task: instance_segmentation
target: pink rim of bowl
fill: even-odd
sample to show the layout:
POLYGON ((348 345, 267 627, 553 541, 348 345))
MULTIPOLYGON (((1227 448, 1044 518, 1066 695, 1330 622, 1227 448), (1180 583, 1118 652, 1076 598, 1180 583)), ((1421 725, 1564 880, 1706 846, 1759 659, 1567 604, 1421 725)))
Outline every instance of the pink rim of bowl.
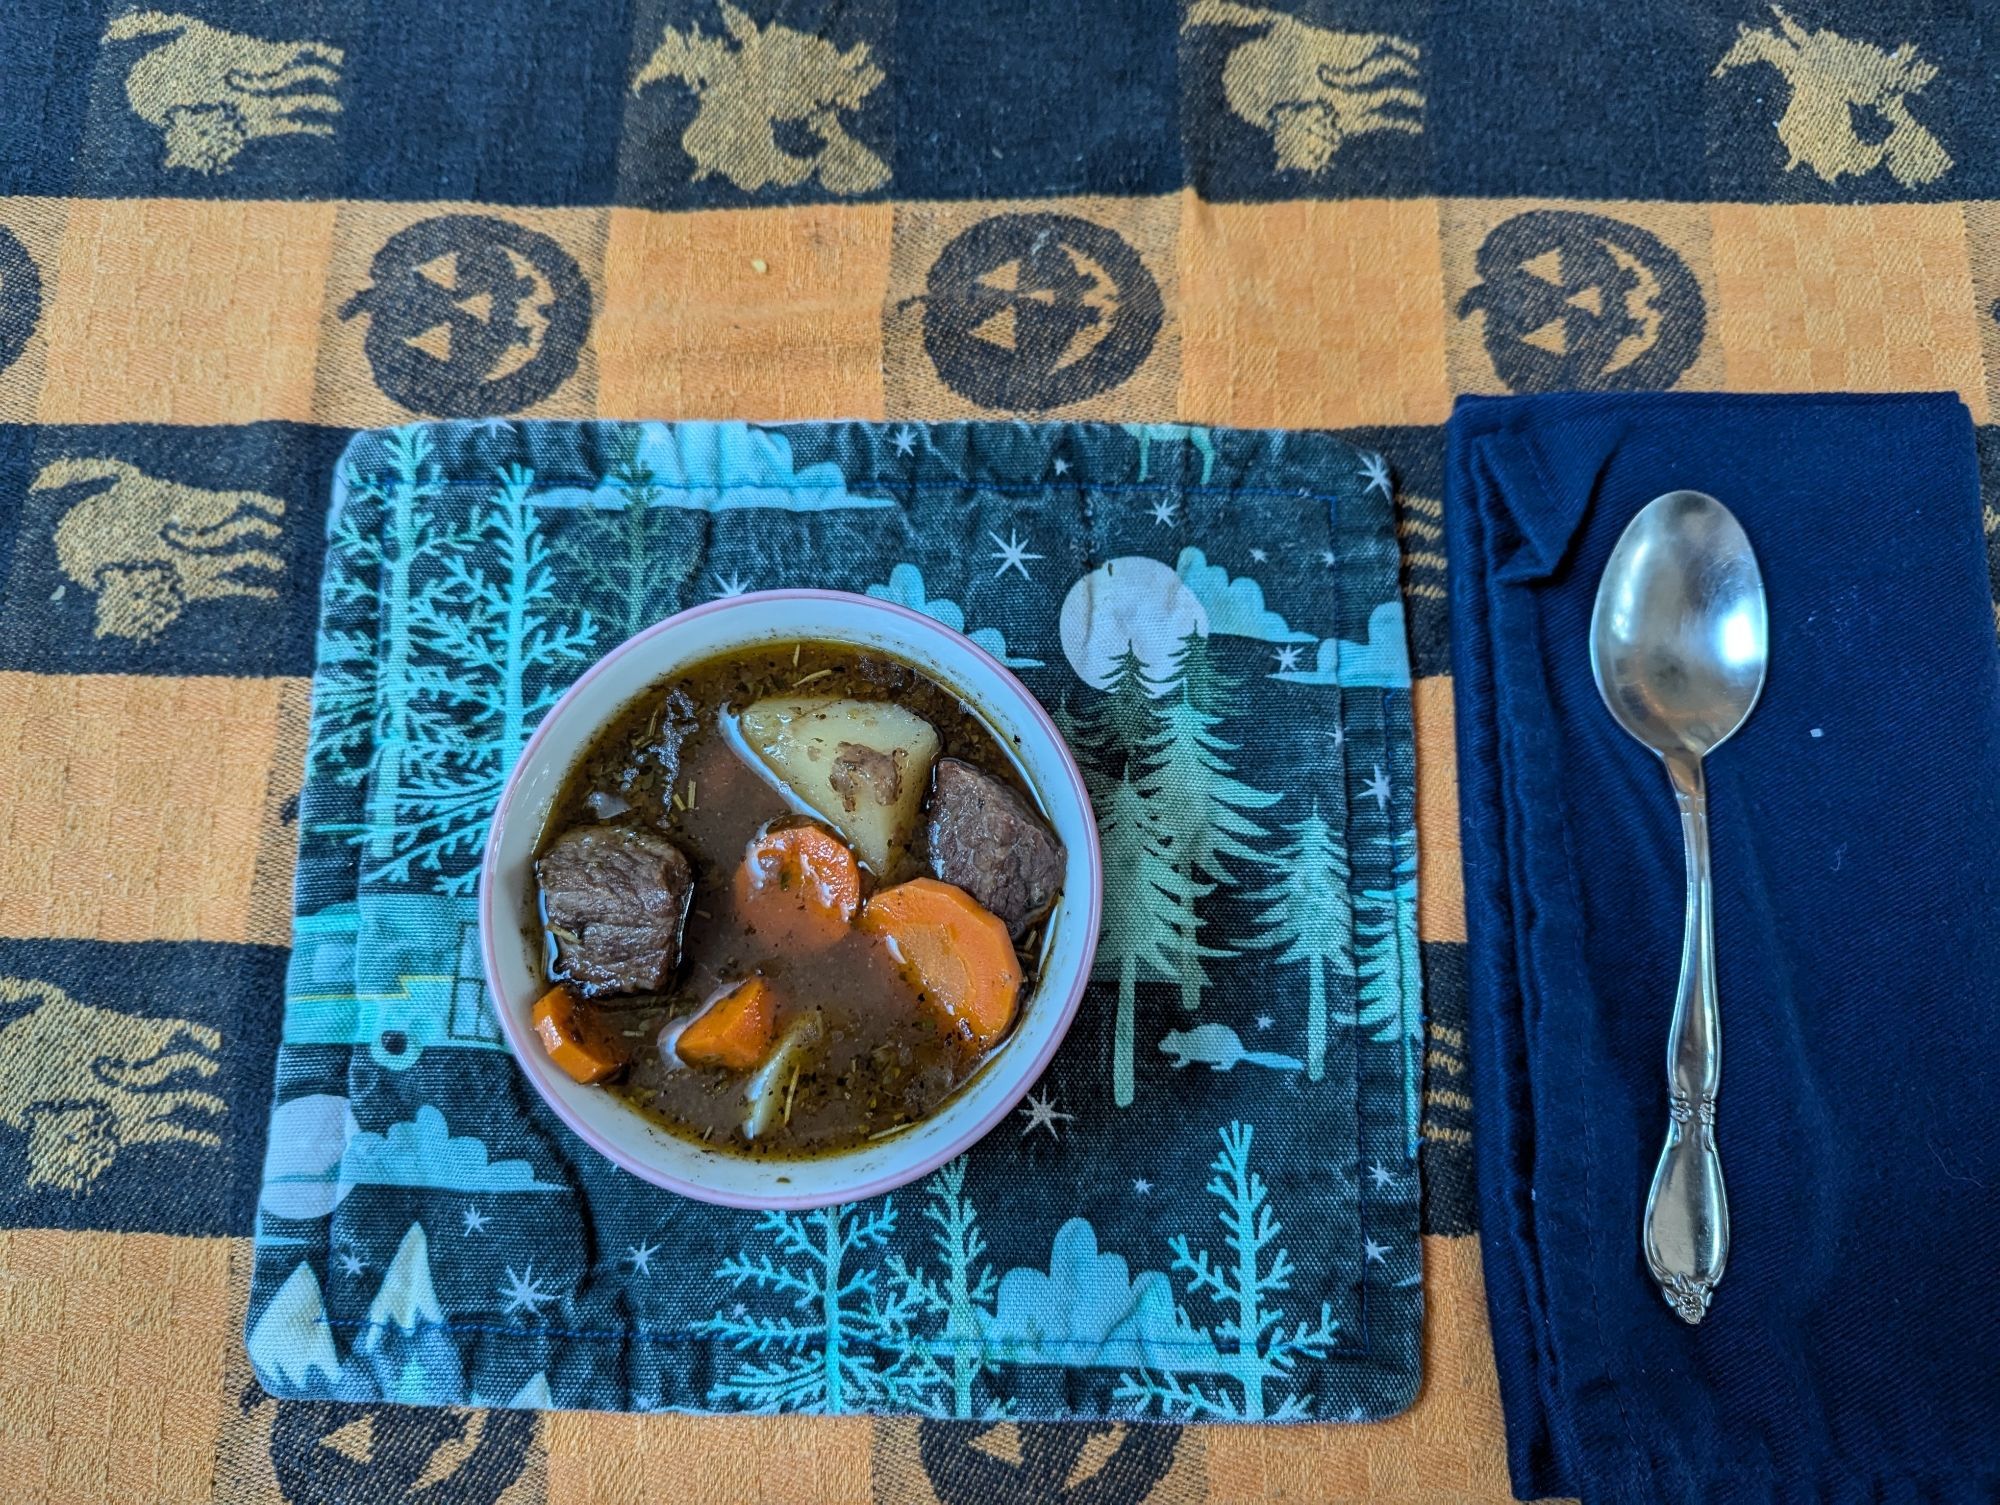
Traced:
MULTIPOLYGON (((617 1166, 648 1182, 692 1199, 735 1208, 805 1210, 884 1194, 928 1174, 971 1147, 1012 1113, 1041 1076, 1068 1032, 1087 986, 1102 918, 1101 856, 1088 792, 1075 758, 1047 712, 1012 672, 964 635, 902 605, 844 592, 802 589, 758 592, 693 606, 631 637, 594 663, 542 718, 509 776, 488 829, 478 899, 481 947, 490 997, 513 1056, 544 1102, 578 1137, 617 1166), (840 1165, 871 1156, 874 1146, 802 1161, 759 1161, 705 1150, 667 1133, 621 1103, 615 1107, 623 1133, 638 1125, 673 1158, 733 1168, 756 1166, 798 1182, 796 1189, 743 1192, 704 1183, 650 1162, 588 1122, 573 1094, 602 1091, 572 1083, 548 1060, 526 1020, 535 998, 507 998, 499 945, 526 945, 518 913, 503 917, 493 912, 501 885, 502 837, 519 818, 539 828, 567 768, 543 769, 549 743, 610 670, 642 656, 654 661, 629 690, 601 710, 597 724, 646 686, 711 652, 815 636, 810 627, 759 631, 757 618, 776 609, 823 608, 831 615, 865 615, 901 629, 900 638, 944 644, 995 684, 1001 695, 976 696, 946 672, 940 676, 997 726, 1025 734, 1040 746, 1016 752, 1070 850, 1070 862, 1057 914, 1058 952, 1065 930, 1076 936, 1060 969, 1046 972, 1024 1008, 1024 1020, 957 1095, 909 1132, 913 1139, 977 1092, 993 1098, 977 1119, 917 1155, 848 1185, 837 1178, 840 1165), (693 624, 740 612, 749 630, 689 656, 659 650, 693 624), (1031 1015, 1040 1038, 1031 1055, 1009 1056, 1009 1047, 1021 1041, 1031 1015), (1005 1085, 981 1086, 997 1072, 1005 1085)), ((884 645, 882 650, 931 671, 919 652, 884 645)), ((846 643, 853 635, 829 629, 826 639, 846 643)))

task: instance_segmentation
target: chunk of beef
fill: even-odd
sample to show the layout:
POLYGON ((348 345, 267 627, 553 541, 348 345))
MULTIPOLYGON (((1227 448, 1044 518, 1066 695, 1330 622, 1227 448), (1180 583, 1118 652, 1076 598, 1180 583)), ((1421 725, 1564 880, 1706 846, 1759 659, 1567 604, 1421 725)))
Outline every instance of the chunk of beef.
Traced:
POLYGON ((960 760, 947 757, 937 762, 925 830, 930 871, 939 879, 962 889, 1003 920, 1016 938, 1049 911, 1061 889, 1066 859, 1062 845, 1021 796, 1006 784, 960 760))
POLYGON ((558 837, 537 861, 537 872, 549 926, 557 941, 556 974, 591 996, 659 992, 667 986, 679 963, 683 925, 695 881, 682 851, 658 834, 627 825, 596 825, 576 828, 558 837))

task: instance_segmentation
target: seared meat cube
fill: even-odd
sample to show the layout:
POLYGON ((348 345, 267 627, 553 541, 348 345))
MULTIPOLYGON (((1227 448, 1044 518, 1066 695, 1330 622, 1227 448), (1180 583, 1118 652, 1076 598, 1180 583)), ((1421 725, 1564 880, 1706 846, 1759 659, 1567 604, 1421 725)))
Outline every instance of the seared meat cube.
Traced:
POLYGON ((658 834, 621 824, 578 827, 558 837, 536 863, 548 924, 557 941, 556 975, 590 995, 660 992, 667 987, 679 963, 683 924, 694 885, 691 869, 682 851, 658 834))
POLYGON ((1048 913, 1061 889, 1066 861, 1064 848, 1018 793, 1003 782, 958 759, 946 758, 936 764, 926 829, 929 869, 938 879, 962 889, 1004 921, 1017 940, 1031 924, 1048 913))

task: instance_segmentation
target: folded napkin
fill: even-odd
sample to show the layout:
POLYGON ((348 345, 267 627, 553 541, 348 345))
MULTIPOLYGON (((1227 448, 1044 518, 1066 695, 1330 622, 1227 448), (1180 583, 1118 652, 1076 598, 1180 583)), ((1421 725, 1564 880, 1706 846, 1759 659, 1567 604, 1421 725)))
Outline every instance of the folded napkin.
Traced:
POLYGON ((339 468, 322 600, 291 961, 246 1325, 257 1378, 276 1397, 640 1410, 878 1412, 1019 1420, 1367 1420, 1400 1411, 1416 1390, 1421 1304, 1416 1145, 1420 1051, 1410 690, 1387 467, 1335 437, 1151 425, 494 423, 423 425, 356 436, 339 468), (478 957, 473 875, 494 798, 534 720, 595 658, 632 632, 690 604, 751 589, 811 585, 867 592, 963 629, 1061 716, 1091 780, 1105 856, 1105 923, 1095 979, 1065 1044, 1023 1105, 960 1160, 895 1193, 805 1215, 702 1206, 636 1181, 574 1138, 525 1085, 490 1014, 478 957))
POLYGON ((1769 397, 1671 394, 1467 400, 1450 422, 1447 487, 1482 1239, 1516 1493, 1627 1501, 1981 1500, 2000 1497, 2000 685, 1972 429, 1963 406, 1945 395, 1769 397), (1708 760, 1724 1066, 1718 1127, 1734 1230, 1729 1266, 1704 1324, 1685 1327, 1655 1292, 1640 1250, 1641 1213, 1666 1122, 1665 1044, 1681 948, 1683 865, 1676 813, 1660 763, 1615 725, 1595 690, 1585 645, 1596 585, 1615 540, 1639 506, 1676 487, 1711 492, 1740 517, 1758 554, 1769 597, 1772 661, 1763 700, 1740 734, 1708 760))

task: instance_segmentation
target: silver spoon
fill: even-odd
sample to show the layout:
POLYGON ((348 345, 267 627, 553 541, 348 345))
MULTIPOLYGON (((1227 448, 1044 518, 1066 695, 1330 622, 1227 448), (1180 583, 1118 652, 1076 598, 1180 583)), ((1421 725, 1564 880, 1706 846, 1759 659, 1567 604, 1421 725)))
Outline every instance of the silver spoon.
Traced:
POLYGON ((1672 1309, 1688 1324, 1701 1322, 1728 1260, 1729 1216, 1714 1133, 1720 1069, 1719 1027, 1713 954, 1712 898, 1703 760, 1748 718, 1762 690, 1768 661, 1767 601, 1755 555, 1736 516, 1710 495, 1677 490, 1654 499, 1627 526, 1604 569, 1593 612, 1590 649, 1596 683, 1611 714, 1628 733, 1662 757, 1680 810, 1687 869, 1685 936, 1668 1052, 1671 1121, 1645 1209, 1643 1243, 1648 1266, 1672 1309))

